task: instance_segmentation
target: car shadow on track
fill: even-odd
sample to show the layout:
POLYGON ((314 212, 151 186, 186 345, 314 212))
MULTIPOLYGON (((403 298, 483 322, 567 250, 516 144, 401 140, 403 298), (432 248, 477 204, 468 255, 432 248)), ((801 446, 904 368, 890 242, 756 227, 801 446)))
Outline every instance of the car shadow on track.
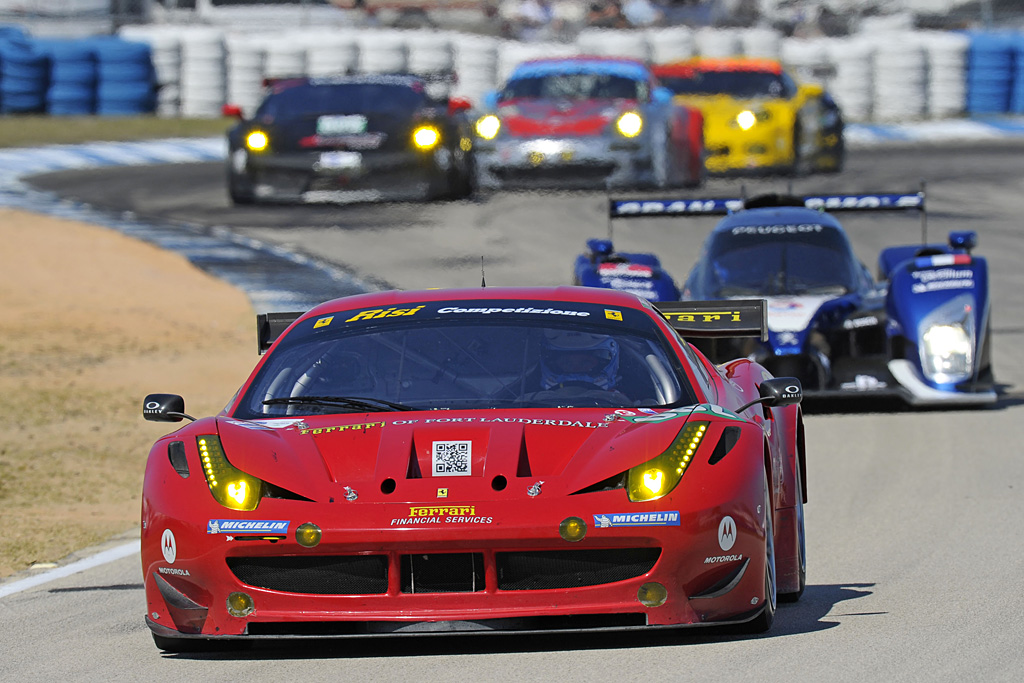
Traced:
POLYGON ((435 656, 554 652, 580 650, 625 649, 695 645, 716 642, 771 638, 803 634, 834 628, 841 625, 840 618, 880 615, 884 613, 843 610, 834 614, 836 606, 871 594, 875 583, 809 584, 799 602, 780 605, 772 629, 765 634, 743 634, 734 627, 720 627, 537 634, 521 635, 497 632, 477 635, 436 635, 361 637, 352 639, 317 639, 313 648, 309 640, 265 640, 235 648, 197 653, 163 654, 167 659, 230 660, 352 659, 435 656))

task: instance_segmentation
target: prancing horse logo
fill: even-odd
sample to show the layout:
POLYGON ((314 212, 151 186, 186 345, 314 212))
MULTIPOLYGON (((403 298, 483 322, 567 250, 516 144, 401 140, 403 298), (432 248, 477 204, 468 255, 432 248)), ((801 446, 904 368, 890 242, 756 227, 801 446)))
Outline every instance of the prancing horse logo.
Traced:
POLYGON ((736 538, 736 529, 734 519, 730 516, 725 516, 721 521, 718 530, 718 539, 720 547, 724 551, 729 551, 734 545, 736 538))

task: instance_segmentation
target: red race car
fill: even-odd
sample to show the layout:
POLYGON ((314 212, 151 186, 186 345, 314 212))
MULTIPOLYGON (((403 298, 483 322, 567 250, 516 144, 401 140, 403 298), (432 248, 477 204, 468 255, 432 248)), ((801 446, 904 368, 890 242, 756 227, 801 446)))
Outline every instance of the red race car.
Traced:
POLYGON ((714 365, 683 339, 690 335, 766 335, 764 301, 662 302, 657 307, 632 294, 593 288, 484 288, 374 293, 329 301, 305 313, 261 314, 256 322, 262 359, 220 415, 194 420, 177 394, 151 394, 142 405, 146 420, 190 423, 156 441, 147 462, 142 503, 142 559, 149 625, 158 648, 184 650, 274 638, 499 631, 522 632, 739 624, 753 632, 771 627, 778 599, 797 599, 805 585, 803 504, 807 498, 800 382, 772 376, 749 359, 714 365))

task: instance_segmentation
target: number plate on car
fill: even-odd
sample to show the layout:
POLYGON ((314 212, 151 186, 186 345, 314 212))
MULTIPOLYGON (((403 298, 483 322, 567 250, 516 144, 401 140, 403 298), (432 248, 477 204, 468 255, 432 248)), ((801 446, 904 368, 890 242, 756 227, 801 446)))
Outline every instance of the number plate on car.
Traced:
POLYGON ((321 152, 319 160, 319 168, 324 169, 354 171, 358 171, 362 165, 362 158, 360 153, 347 151, 332 151, 330 152, 321 152))
POLYGON ((328 116, 320 116, 317 120, 317 134, 321 136, 333 136, 359 134, 365 132, 367 127, 367 120, 366 116, 360 115, 332 115, 328 116))

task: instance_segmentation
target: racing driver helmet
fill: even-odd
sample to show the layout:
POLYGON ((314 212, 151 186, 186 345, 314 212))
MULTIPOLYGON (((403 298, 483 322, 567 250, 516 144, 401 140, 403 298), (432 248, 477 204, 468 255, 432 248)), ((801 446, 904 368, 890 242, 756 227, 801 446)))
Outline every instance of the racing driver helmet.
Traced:
POLYGON ((541 380, 544 390, 575 384, 593 385, 600 388, 610 390, 615 388, 619 364, 619 346, 617 341, 608 335, 565 329, 546 329, 543 334, 541 353, 541 380))

